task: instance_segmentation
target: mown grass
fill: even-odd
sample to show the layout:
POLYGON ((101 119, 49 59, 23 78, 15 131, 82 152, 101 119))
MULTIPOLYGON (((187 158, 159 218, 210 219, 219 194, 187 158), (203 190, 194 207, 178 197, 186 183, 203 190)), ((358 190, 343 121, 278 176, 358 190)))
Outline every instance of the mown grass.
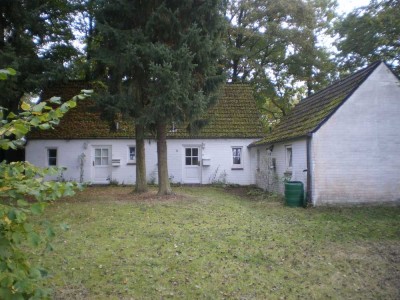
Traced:
POLYGON ((185 187, 175 188, 176 196, 158 199, 153 192, 140 197, 130 194, 131 187, 98 187, 88 189, 73 198, 60 201, 50 207, 45 216, 55 224, 67 222, 71 228, 67 231, 58 230, 53 245, 55 249, 37 258, 49 271, 51 275, 46 284, 53 289, 55 299, 157 299, 170 298, 193 299, 329 299, 400 299, 400 207, 313 208, 309 209, 284 207, 277 199, 259 195, 248 197, 242 190, 202 187, 193 188, 185 187))

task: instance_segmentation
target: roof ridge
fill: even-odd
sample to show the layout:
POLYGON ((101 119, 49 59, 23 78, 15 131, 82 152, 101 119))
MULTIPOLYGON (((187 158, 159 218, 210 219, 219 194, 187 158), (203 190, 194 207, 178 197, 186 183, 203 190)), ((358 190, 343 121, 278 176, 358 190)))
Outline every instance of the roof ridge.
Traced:
MULTIPOLYGON (((378 65, 379 65, 383 62, 380 60, 378 60, 359 70, 354 73, 348 75, 341 79, 335 81, 330 84, 324 88, 316 92, 311 95, 306 97, 299 101, 301 102, 309 100, 309 98, 322 93, 329 89, 330 89, 337 85, 342 84, 346 81, 350 81, 352 79, 356 77, 363 72, 369 70, 366 79, 378 65)), ((361 85, 362 81, 357 86, 361 85)))
POLYGON ((374 71, 381 63, 379 60, 358 71, 328 86, 323 89, 299 102, 281 121, 272 131, 269 135, 265 136, 265 138, 252 144, 256 145, 260 145, 282 141, 297 138, 311 134, 318 130, 353 94, 360 86, 374 71))

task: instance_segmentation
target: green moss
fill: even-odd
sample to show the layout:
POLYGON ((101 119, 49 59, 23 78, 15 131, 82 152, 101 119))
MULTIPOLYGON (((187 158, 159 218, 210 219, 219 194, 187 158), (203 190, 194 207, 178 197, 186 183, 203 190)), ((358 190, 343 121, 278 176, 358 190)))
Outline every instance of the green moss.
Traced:
POLYGON ((346 78, 307 98, 302 101, 273 129, 272 133, 267 136, 263 139, 253 144, 255 145, 260 145, 282 141, 306 136, 311 133, 331 115, 374 70, 378 64, 373 64, 368 67, 346 78))
MULTIPOLYGON (((253 96, 252 89, 249 85, 237 84, 230 84, 225 86, 220 98, 216 105, 200 118, 210 120, 208 124, 192 134, 187 131, 188 123, 176 124, 176 131, 167 133, 169 138, 257 138, 263 137, 263 129, 253 96)), ((119 120, 119 130, 113 130, 109 123, 100 118, 100 113, 94 110, 94 104, 93 100, 84 100, 79 103, 76 109, 67 114, 61 122, 59 126, 53 130, 36 132, 29 136, 30 139, 64 139, 87 138, 135 138, 134 120, 119 120)), ((56 94, 63 93, 68 96, 78 93, 82 87, 73 82, 72 87, 68 86, 64 87, 64 89, 57 87, 54 92, 56 94)), ((46 94, 51 94, 52 90, 48 90, 46 94)))

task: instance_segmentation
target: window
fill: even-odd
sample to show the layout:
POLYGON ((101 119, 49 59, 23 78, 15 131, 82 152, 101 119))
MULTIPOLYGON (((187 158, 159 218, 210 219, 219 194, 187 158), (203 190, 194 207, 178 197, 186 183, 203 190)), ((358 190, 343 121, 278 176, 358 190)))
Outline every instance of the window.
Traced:
POLYGON ((47 149, 48 166, 57 166, 57 149, 55 148, 51 148, 47 149))
POLYGON ((105 166, 109 165, 109 149, 107 148, 96 148, 95 151, 95 158, 94 165, 97 166, 105 166))
POLYGON ((293 157, 292 146, 286 146, 286 168, 290 170, 292 169, 293 158, 291 157, 293 157))
POLYGON ((199 149, 197 148, 185 148, 185 165, 189 166, 194 165, 199 165, 199 149))
POLYGON ((242 169, 242 147, 232 147, 232 151, 233 165, 232 169, 242 169))
POLYGON ((135 163, 136 161, 136 147, 134 146, 129 146, 128 149, 128 163, 135 163))

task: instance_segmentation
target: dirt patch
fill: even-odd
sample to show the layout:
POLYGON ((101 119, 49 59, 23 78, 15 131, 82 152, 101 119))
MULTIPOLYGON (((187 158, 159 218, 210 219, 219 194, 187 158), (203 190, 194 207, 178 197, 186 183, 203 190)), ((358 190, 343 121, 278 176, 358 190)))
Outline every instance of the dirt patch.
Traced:
POLYGON ((95 201, 103 201, 126 202, 146 202, 181 201, 193 199, 190 196, 179 194, 174 193, 170 195, 161 196, 157 195, 157 191, 155 189, 151 188, 148 192, 139 194, 134 192, 134 187, 130 186, 90 186, 79 192, 72 198, 64 198, 61 200, 68 201, 80 202, 95 201))
POLYGON ((228 193, 237 196, 241 198, 253 201, 261 201, 278 202, 282 202, 283 200, 282 196, 275 194, 263 191, 262 189, 258 188, 255 186, 227 186, 223 189, 228 193))
POLYGON ((54 292, 53 297, 53 299, 57 300, 72 299, 81 300, 88 299, 90 293, 89 292, 85 287, 85 286, 81 284, 76 284, 78 285, 67 285, 61 288, 54 292))
POLYGON ((151 191, 144 193, 140 194, 136 194, 136 193, 131 191, 127 193, 122 193, 114 194, 115 198, 114 199, 118 201, 142 201, 151 202, 158 201, 156 202, 165 201, 173 201, 188 200, 189 198, 188 196, 180 194, 176 194, 174 193, 170 195, 159 196, 156 191, 151 191))

